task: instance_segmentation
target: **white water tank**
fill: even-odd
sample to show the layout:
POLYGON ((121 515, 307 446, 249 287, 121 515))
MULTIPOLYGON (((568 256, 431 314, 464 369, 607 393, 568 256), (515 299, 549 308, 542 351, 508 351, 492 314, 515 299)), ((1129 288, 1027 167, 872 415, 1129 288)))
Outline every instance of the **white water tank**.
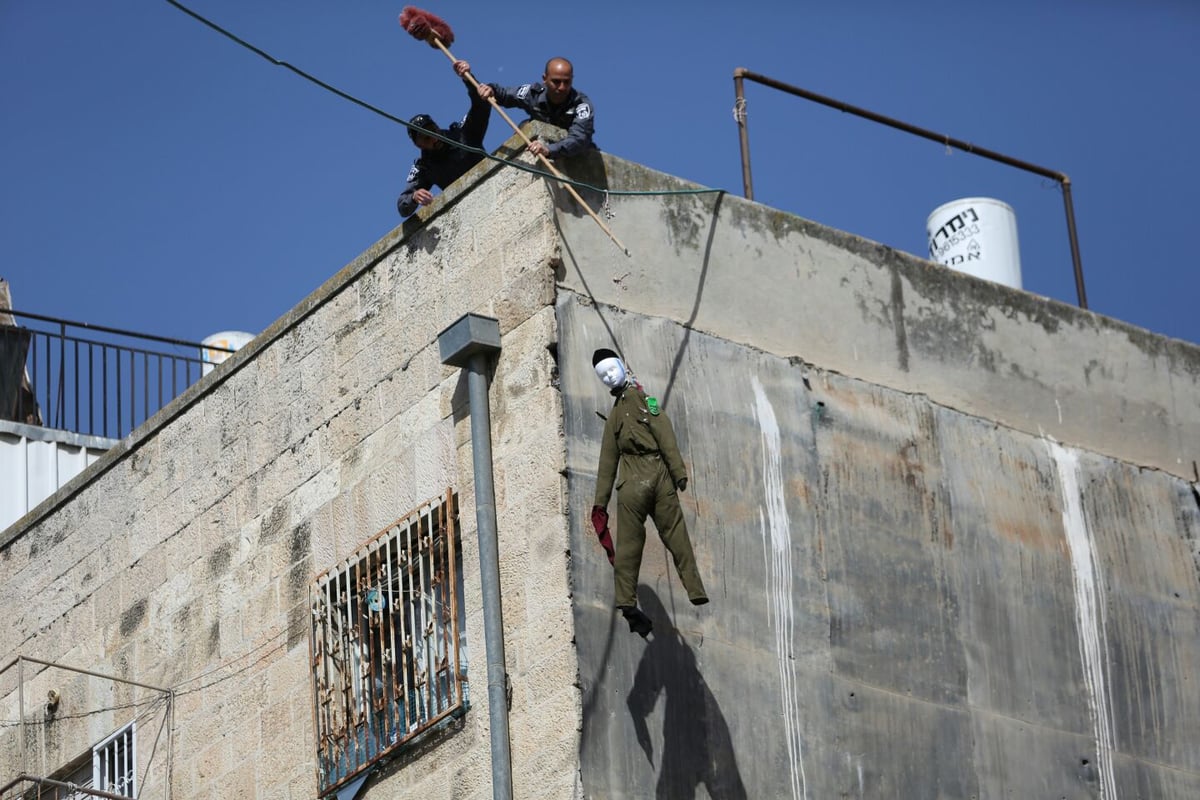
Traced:
POLYGON ((927 218, 926 229, 930 258, 961 272, 1019 289, 1022 285, 1016 218, 1013 210, 1007 203, 991 198, 976 197, 956 200, 938 207, 927 218))
POLYGON ((256 335, 242 331, 222 331, 206 337, 200 342, 203 346, 201 356, 203 362, 202 373, 205 376, 232 354, 226 350, 237 350, 249 343, 256 335))

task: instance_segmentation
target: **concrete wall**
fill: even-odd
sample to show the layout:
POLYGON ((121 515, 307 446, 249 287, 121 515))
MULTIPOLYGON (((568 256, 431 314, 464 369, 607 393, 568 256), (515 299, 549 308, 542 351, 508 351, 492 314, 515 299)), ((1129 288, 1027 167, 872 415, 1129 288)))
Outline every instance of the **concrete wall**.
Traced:
MULTIPOLYGON (((420 502, 452 487, 460 497, 472 706, 461 722, 375 773, 367 791, 383 796, 491 798, 488 704, 466 382, 459 370, 441 365, 436 335, 468 311, 498 317, 504 342, 491 388, 502 585, 513 708, 510 722, 518 797, 567 798, 576 791, 579 705, 568 586, 561 409, 554 383, 553 270, 556 244, 545 187, 525 174, 506 169, 465 193, 466 184, 372 247, 295 309, 6 533, 0 543, 0 654, 38 657, 175 690, 174 742, 158 744, 156 768, 172 753, 173 798, 313 798, 317 792, 308 639, 310 581, 420 502)), ((28 685, 32 727, 29 772, 45 776, 123 723, 132 711, 104 686, 88 684, 66 698, 55 722, 43 720, 44 681, 28 685)), ((0 786, 22 769, 15 728, 0 729, 0 786)), ((15 670, 0 679, 2 719, 17 719, 15 670)), ((495 172, 484 164, 473 178, 495 172)))
MULTIPOLYGON (((735 198, 707 195, 617 198, 615 226, 634 252, 626 259, 583 216, 560 214, 564 258, 558 304, 570 491, 584 726, 581 758, 585 796, 592 798, 1200 797, 1200 752, 1194 745, 1200 706, 1193 679, 1200 665, 1200 496, 1188 481, 1200 443, 1197 413, 1200 351, 1095 315, 961 275, 735 198), (657 627, 648 643, 630 633, 612 610, 611 571, 587 523, 608 396, 589 368, 593 348, 615 345, 672 417, 693 480, 682 502, 713 604, 691 608, 662 545, 650 536, 639 597, 657 627), (645 718, 649 738, 638 743, 637 718, 645 718)), ((585 171, 591 182, 672 190, 690 186, 610 158, 585 171)))
MULTIPOLYGON (((1200 453, 1200 349, 1075 307, 967 276, 888 248, 724 193, 668 196, 612 197, 613 227, 630 246, 631 257, 623 256, 587 217, 576 212, 559 215, 565 264, 560 283, 601 303, 685 323, 689 328, 909 393, 927 395, 932 401, 1033 434, 1043 435, 1195 481, 1200 453)), ((614 158, 584 164, 577 175, 590 183, 657 191, 693 191, 695 185, 614 158)))

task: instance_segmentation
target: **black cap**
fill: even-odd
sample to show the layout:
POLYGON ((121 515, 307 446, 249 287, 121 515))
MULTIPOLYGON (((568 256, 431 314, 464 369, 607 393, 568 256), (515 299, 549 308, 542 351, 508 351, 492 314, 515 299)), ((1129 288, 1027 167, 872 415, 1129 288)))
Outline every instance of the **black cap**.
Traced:
POLYGON ((592 359, 592 364, 594 368, 602 361, 609 358, 621 358, 616 352, 606 348, 601 348, 594 351, 592 359))
POLYGON ((415 143, 418 130, 427 131, 433 133, 440 133, 440 128, 430 115, 426 114, 419 114, 409 119, 409 136, 415 143))

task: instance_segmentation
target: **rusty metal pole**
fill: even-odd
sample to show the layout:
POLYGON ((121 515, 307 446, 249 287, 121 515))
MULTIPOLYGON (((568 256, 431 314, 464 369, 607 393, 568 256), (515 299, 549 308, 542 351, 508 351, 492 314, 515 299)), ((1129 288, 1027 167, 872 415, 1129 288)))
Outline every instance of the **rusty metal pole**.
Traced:
POLYGON ((1065 207, 1070 244, 1079 306, 1084 309, 1088 308, 1078 241, 1077 237, 1070 180, 1064 173, 1060 179, 1065 207))
POLYGON ((16 661, 18 676, 18 692, 19 726, 20 746, 21 768, 24 773, 28 768, 26 745, 26 738, 24 704, 24 657, 18 656, 16 661))
POLYGON ((746 103, 744 95, 743 68, 739 67, 734 71, 735 99, 734 114, 739 130, 742 172, 744 189, 744 195, 748 200, 753 200, 753 191, 750 162, 746 103))

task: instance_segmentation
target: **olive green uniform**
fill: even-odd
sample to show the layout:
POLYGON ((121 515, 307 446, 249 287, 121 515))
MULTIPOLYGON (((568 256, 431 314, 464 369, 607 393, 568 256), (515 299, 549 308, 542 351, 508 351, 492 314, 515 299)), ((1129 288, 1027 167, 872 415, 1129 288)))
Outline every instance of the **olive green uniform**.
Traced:
POLYGON ((645 394, 636 386, 630 385, 622 389, 607 420, 602 440, 594 504, 606 509, 612 493, 619 466, 617 540, 614 564, 615 603, 617 607, 636 607, 636 589, 645 538, 645 519, 651 516, 662 540, 673 558, 680 578, 694 605, 708 601, 698 570, 676 491, 676 483, 687 476, 670 421, 664 412, 652 413, 645 394))

